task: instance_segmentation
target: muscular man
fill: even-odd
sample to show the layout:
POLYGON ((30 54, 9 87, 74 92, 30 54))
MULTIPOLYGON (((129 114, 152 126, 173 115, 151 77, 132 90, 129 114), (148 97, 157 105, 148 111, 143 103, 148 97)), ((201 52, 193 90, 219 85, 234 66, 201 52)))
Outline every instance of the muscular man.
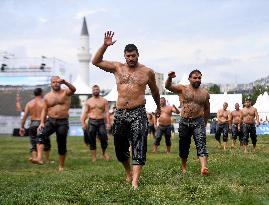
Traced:
POLYGON ((126 63, 112 62, 103 60, 103 56, 107 48, 115 43, 112 39, 114 34, 110 31, 105 33, 104 42, 100 49, 96 53, 92 61, 93 64, 107 72, 113 73, 116 79, 118 97, 116 106, 117 108, 114 120, 114 127, 113 131, 115 150, 117 158, 124 166, 127 177, 126 181, 132 181, 132 186, 134 189, 138 189, 139 178, 142 168, 146 161, 147 141, 147 117, 145 107, 145 93, 146 85, 148 85, 151 90, 154 100, 157 106, 157 117, 160 112, 160 99, 159 90, 156 84, 154 71, 138 62, 139 53, 137 47, 133 44, 126 45, 124 52, 126 63), (132 147, 132 156, 133 172, 131 172, 129 147, 130 143, 132 147))
POLYGON ((156 130, 155 129, 156 126, 154 113, 147 113, 148 125, 148 135, 152 135, 153 139, 154 139, 156 138, 155 133, 156 130))
POLYGON ((242 126, 243 139, 244 153, 247 153, 247 148, 249 136, 250 136, 253 146, 253 150, 255 153, 257 139, 255 123, 255 119, 256 121, 257 127, 259 124, 259 116, 257 112, 257 109, 252 106, 251 104, 251 100, 250 98, 246 98, 245 101, 245 106, 242 110, 241 114, 242 126))
POLYGON ((167 154, 170 153, 171 149, 171 120, 172 114, 173 112, 178 114, 180 113, 178 109, 177 109, 174 104, 173 106, 166 105, 166 100, 163 96, 160 100, 161 112, 161 114, 158 120, 158 125, 157 129, 156 138, 153 144, 153 153, 156 153, 157 149, 157 148, 160 144, 162 138, 163 133, 165 137, 166 148, 166 152, 167 154))
POLYGON ((232 133, 232 137, 233 141, 232 147, 235 147, 236 142, 237 138, 237 136, 239 137, 240 145, 241 147, 242 145, 242 135, 241 122, 240 118, 241 114, 242 111, 239 109, 239 105, 237 102, 235 105, 235 110, 230 113, 229 118, 229 129, 230 129, 232 133))
POLYGON ((108 145, 108 139, 106 129, 110 129, 109 116, 108 101, 102 97, 100 95, 100 89, 98 85, 94 85, 92 88, 92 94, 93 96, 86 101, 85 108, 83 113, 81 117, 82 128, 87 130, 87 125, 85 122, 87 117, 89 117, 88 124, 89 147, 91 151, 92 158, 92 162, 96 162, 96 140, 97 132, 99 137, 101 145, 104 160, 109 160, 109 157, 106 152, 106 149, 108 145))
POLYGON ((51 81, 51 89, 52 89, 49 93, 45 95, 44 99, 44 103, 41 115, 41 122, 38 128, 40 132, 38 135, 38 139, 37 146, 38 155, 36 160, 39 161, 41 160, 42 152, 44 141, 47 137, 56 132, 56 138, 58 147, 59 161, 59 171, 63 171, 64 169, 65 156, 67 151, 66 145, 67 143, 67 137, 69 126, 68 118, 69 116, 69 110, 71 102, 71 96, 75 93, 76 89, 73 85, 58 76, 52 76, 51 81), (66 85, 68 89, 62 89, 61 86, 62 84, 66 85), (46 121, 46 116, 49 118, 46 121))
POLYGON ((228 104, 229 103, 225 102, 224 101, 223 108, 218 111, 217 114, 217 129, 215 134, 215 138, 218 142, 219 146, 220 149, 221 147, 221 143, 220 139, 222 133, 223 134, 223 138, 224 150, 226 150, 227 146, 228 137, 229 125, 229 116, 230 112, 227 110, 228 104))
POLYGON ((176 75, 174 71, 168 73, 168 77, 165 84, 166 89, 170 90, 170 91, 175 93, 180 94, 180 100, 182 108, 181 111, 181 118, 179 122, 179 155, 181 159, 181 165, 182 171, 184 174, 187 170, 187 158, 188 158, 191 141, 191 136, 193 135, 197 151, 197 155, 199 159, 201 166, 201 175, 203 176, 207 174, 208 170, 206 166, 207 161, 208 153, 206 146, 206 123, 208 119, 210 112, 209 93, 204 89, 200 88, 201 81, 202 75, 199 70, 193 70, 189 75, 189 80, 190 84, 185 86, 181 84, 176 85, 172 84, 172 79, 176 77, 176 75))
MULTIPOLYGON (((31 123, 29 127, 30 147, 31 157, 29 160, 34 163, 35 163, 34 159, 36 159, 37 155, 37 144, 36 146, 37 140, 37 129, 40 124, 42 107, 43 105, 43 96, 42 92, 43 92, 41 88, 38 88, 34 89, 34 99, 33 99, 27 103, 25 109, 23 117, 21 123, 21 127, 19 132, 21 136, 24 136, 25 132, 25 123, 28 116, 29 114, 31 118, 31 123)), ((44 142, 44 149, 47 162, 51 162, 49 160, 49 154, 51 147, 50 139, 48 136, 44 142)), ((40 164, 42 164, 42 161, 40 161, 40 164)))

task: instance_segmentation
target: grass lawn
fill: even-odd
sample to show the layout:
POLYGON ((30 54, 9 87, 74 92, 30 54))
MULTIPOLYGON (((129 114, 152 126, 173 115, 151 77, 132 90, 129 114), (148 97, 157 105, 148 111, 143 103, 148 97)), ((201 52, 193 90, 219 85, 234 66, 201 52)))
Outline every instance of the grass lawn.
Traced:
POLYGON ((180 166, 178 154, 178 138, 173 139, 172 151, 170 155, 164 154, 164 138, 157 154, 151 154, 152 139, 148 139, 148 149, 147 162, 143 169, 139 190, 133 191, 125 181, 123 167, 117 162, 114 151, 113 141, 110 139, 108 151, 111 160, 107 162, 102 161, 100 146, 98 143, 98 159, 95 164, 91 163, 89 151, 84 144, 82 137, 68 137, 68 152, 65 171, 60 173, 57 170, 57 148, 54 137, 52 137, 52 144, 51 159, 55 160, 55 164, 33 165, 26 160, 29 156, 28 149, 29 145, 28 138, 0 136, 0 204, 53 204, 163 204, 240 204, 244 205, 259 204, 269 204, 269 136, 258 137, 257 151, 254 155, 249 147, 250 152, 244 155, 239 148, 229 150, 225 152, 217 147, 213 136, 207 136, 209 155, 208 165, 210 176, 200 177, 200 166, 195 154, 196 152, 192 141, 191 152, 188 163, 188 172, 183 176, 180 172, 180 166))

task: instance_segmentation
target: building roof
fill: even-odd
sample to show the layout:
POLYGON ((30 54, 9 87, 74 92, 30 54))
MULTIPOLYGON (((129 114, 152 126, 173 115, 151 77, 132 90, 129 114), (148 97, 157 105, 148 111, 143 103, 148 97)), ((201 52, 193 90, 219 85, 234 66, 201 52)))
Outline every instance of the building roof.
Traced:
POLYGON ((83 21, 83 23, 81 32, 81 36, 84 35, 85 36, 89 36, 88 30, 87 27, 86 19, 84 16, 83 21))

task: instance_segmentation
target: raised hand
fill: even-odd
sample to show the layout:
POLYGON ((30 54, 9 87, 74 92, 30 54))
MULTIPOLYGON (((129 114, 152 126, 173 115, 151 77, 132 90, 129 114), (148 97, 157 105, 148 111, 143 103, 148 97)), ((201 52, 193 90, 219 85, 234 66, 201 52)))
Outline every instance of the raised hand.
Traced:
POLYGON ((168 74, 168 77, 173 78, 177 77, 176 76, 176 75, 174 71, 170 71, 168 74))
POLYGON ((61 84, 65 84, 65 80, 63 79, 58 79, 57 82, 61 84))
POLYGON ((105 34, 104 41, 104 45, 109 46, 113 45, 116 41, 115 39, 113 42, 112 38, 113 40, 114 32, 110 31, 107 31, 105 34))

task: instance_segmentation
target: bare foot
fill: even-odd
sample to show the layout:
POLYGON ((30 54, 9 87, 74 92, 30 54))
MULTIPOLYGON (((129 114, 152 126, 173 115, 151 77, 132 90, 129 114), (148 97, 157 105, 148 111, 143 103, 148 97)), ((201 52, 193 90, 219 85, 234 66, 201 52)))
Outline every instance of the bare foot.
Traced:
POLYGON ((132 188, 135 190, 139 189, 138 188, 139 182, 137 181, 133 182, 135 181, 132 181, 132 188))
POLYGON ((208 173, 208 168, 205 167, 201 169, 201 174, 202 176, 206 176, 208 173))
POLYGON ((105 161, 109 161, 109 159, 110 159, 108 154, 106 152, 103 156, 103 158, 105 161))
POLYGON ((43 165, 44 164, 42 160, 32 159, 31 158, 31 162, 34 164, 43 165))
POLYGON ((132 172, 131 172, 127 174, 126 175, 126 182, 130 183, 131 181, 132 183, 132 172))
POLYGON ((92 157, 92 161, 93 163, 96 162, 96 157, 92 157))
POLYGON ((58 171, 61 172, 65 171, 64 170, 64 167, 59 167, 58 171))
POLYGON ((54 164, 56 162, 52 160, 46 160, 45 163, 48 164, 54 164))
POLYGON ((187 171, 187 167, 183 166, 181 166, 182 174, 185 174, 187 171))

